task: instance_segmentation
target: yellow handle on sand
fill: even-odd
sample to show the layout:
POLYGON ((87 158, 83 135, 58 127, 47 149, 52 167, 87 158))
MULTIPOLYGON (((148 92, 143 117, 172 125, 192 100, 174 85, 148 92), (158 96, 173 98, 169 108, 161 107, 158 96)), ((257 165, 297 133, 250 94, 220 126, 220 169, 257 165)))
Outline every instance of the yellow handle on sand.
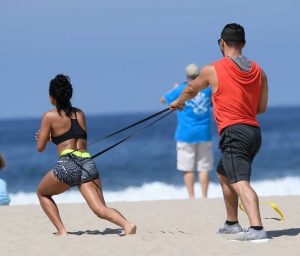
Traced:
MULTIPOLYGON (((281 218, 280 217, 280 222, 284 222, 284 218, 283 213, 282 213, 274 202, 260 202, 260 204, 267 204, 271 206, 280 216, 281 218)), ((241 203, 239 203, 239 207, 244 213, 245 211, 245 210, 241 203)))

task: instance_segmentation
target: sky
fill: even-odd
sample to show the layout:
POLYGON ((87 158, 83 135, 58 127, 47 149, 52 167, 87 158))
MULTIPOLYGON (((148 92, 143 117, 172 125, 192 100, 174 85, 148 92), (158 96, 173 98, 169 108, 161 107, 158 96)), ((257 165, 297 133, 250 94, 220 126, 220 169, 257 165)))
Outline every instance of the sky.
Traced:
POLYGON ((242 1, 232 0, 221 1, 213 0, 208 1, 194 0, 156 0, 146 1, 138 0, 82 1, 76 0, 52 1, 28 0, 1 0, 0 17, 1 44, 0 51, 0 119, 39 117, 51 107, 48 97, 49 82, 57 73, 70 75, 74 90, 73 105, 81 108, 89 115, 116 113, 146 112, 162 109, 159 99, 176 82, 181 82, 185 80, 184 67, 191 62, 202 66, 222 58, 217 42, 224 25, 234 22, 244 25, 247 43, 243 53, 248 57, 258 62, 267 74, 269 82, 269 106, 287 106, 300 105, 300 88, 298 75, 300 54, 299 48, 300 42, 300 1, 294 0, 279 1, 263 0, 242 1))

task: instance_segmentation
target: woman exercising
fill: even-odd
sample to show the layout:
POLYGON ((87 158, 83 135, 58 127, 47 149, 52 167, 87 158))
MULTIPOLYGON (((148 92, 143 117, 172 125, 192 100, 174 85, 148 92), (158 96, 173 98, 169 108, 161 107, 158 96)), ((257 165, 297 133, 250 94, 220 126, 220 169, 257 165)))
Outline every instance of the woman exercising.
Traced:
POLYGON ((136 234, 136 225, 128 221, 121 213, 114 209, 106 206, 102 191, 101 183, 96 166, 87 150, 87 141, 86 122, 84 112, 77 108, 73 107, 70 101, 73 91, 69 77, 62 74, 60 74, 50 81, 49 94, 50 102, 55 108, 46 112, 43 116, 40 129, 36 134, 37 143, 36 148, 40 153, 44 150, 48 141, 52 141, 56 145, 59 158, 54 168, 45 175, 38 186, 37 193, 40 203, 44 211, 57 229, 56 235, 67 235, 67 232, 63 224, 59 214, 58 208, 52 197, 53 195, 57 195, 66 191, 71 187, 78 186, 80 192, 93 212, 100 218, 105 219, 123 228, 126 235, 132 234, 136 234))

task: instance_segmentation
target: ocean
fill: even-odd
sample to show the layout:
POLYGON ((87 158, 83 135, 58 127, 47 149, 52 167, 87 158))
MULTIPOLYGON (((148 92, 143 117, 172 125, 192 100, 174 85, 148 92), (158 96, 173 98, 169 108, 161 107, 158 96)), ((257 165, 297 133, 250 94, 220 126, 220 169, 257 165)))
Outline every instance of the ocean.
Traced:
MULTIPOLYGON (((172 114, 152 126, 151 126, 117 147, 95 159, 101 177, 105 199, 109 202, 120 201, 182 199, 187 197, 186 189, 183 185, 181 173, 176 170, 176 144, 174 140, 174 133, 176 126, 176 115, 172 114)), ((264 114, 258 117, 261 124, 263 141, 261 149, 253 163, 252 178, 251 182, 259 196, 280 195, 300 195, 300 107, 272 107, 264 114)), ((40 119, 19 119, 17 120, 0 120, 0 151, 5 157, 7 164, 6 169, 0 172, 0 178, 4 179, 7 183, 12 205, 23 204, 37 204, 38 202, 35 191, 42 177, 54 166, 57 159, 55 146, 50 142, 42 154, 35 150, 35 132, 39 129, 40 119)), ((92 142, 107 134, 122 128, 153 113, 137 113, 135 114, 116 114, 93 116, 87 116, 89 137, 87 141, 92 142)), ((55 197, 58 203, 75 203, 84 201, 77 188, 73 188, 67 192, 55 197)), ((89 149, 92 155, 140 128, 136 127, 122 134, 93 145, 89 149)), ((218 184, 214 167, 210 175, 211 181, 208 194, 209 197, 222 197, 222 193, 218 184)), ((220 156, 217 131, 213 118, 212 117, 213 145, 216 166, 220 156)), ((199 183, 196 183, 196 193, 199 198, 200 192, 199 183)))

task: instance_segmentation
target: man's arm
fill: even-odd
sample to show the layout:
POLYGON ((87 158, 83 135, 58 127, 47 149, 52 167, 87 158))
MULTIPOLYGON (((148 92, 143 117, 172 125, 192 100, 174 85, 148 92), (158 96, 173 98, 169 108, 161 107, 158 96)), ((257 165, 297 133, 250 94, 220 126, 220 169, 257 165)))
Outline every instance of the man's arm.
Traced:
MULTIPOLYGON (((168 104, 165 98, 165 96, 163 96, 162 98, 161 96, 160 102, 163 104, 168 104)), ((172 89, 169 93, 171 92, 179 86, 179 83, 175 83, 174 85, 173 83, 172 89)))
POLYGON ((189 82, 188 86, 186 88, 181 94, 178 99, 171 103, 170 108, 173 111, 179 108, 181 110, 183 109, 185 101, 189 100, 195 97, 199 92, 199 91, 203 90, 208 87, 209 83, 209 79, 213 68, 212 65, 207 65, 200 70, 200 72, 199 76, 195 79, 189 82))
POLYGON ((161 103, 170 105, 173 101, 177 99, 182 91, 182 87, 179 86, 179 83, 175 83, 177 84, 174 84, 172 89, 169 91, 160 99, 161 103))
POLYGON ((262 89, 261 93, 260 100, 257 112, 257 115, 265 112, 267 108, 268 96, 268 84, 267 77, 264 71, 262 69, 262 89))

